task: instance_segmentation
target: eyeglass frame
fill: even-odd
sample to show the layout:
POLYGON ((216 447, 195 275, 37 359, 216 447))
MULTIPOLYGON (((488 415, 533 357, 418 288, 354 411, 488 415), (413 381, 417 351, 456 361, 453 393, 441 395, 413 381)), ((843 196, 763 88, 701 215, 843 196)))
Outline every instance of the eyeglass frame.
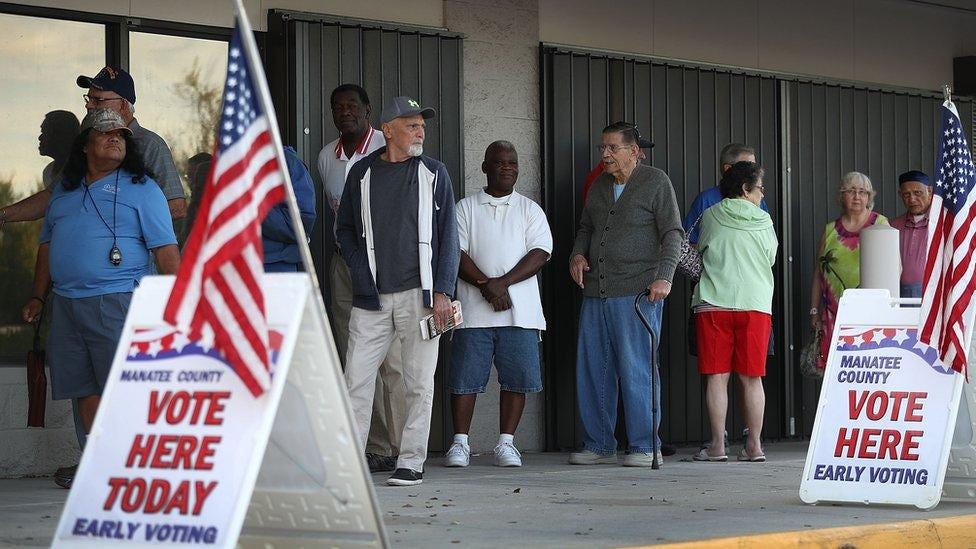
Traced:
POLYGON ((623 144, 602 144, 595 146, 596 151, 602 154, 605 150, 609 150, 611 154, 615 154, 619 151, 627 147, 635 147, 638 145, 635 143, 623 144))
POLYGON ((108 98, 102 98, 91 96, 88 94, 83 94, 82 96, 86 103, 84 104, 93 103, 97 105, 101 105, 106 102, 114 100, 122 100, 126 99, 122 97, 108 98))

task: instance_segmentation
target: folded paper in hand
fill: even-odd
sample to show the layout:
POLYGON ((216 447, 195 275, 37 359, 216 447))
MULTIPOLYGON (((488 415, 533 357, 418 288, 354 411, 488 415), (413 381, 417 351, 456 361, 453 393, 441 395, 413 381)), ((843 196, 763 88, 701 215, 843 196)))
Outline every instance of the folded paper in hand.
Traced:
POLYGON ((462 324, 463 318, 460 302, 455 300, 451 303, 453 312, 452 316, 444 327, 440 331, 436 327, 433 314, 427 315, 421 319, 420 324, 421 334, 424 340, 428 340, 438 336, 445 332, 450 330, 462 324))

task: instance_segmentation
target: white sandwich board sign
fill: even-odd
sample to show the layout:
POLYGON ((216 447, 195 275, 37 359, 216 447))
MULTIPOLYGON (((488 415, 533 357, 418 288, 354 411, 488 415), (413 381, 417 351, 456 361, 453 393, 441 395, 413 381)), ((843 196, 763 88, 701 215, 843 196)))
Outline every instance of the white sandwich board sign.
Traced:
POLYGON ((936 350, 918 341, 919 307, 898 307, 899 300, 892 300, 887 290, 847 290, 841 298, 811 440, 800 487, 800 498, 809 504, 822 501, 913 505, 924 510, 936 506, 940 499, 964 376, 939 361, 936 350))
POLYGON ((274 365, 271 390, 255 398, 208 341, 191 341, 161 319, 174 277, 145 277, 135 292, 93 428, 53 541, 53 547, 78 547, 202 545, 216 547, 253 546, 257 547, 328 546, 382 547, 387 544, 371 483, 358 444, 329 327, 317 310, 308 273, 265 275, 263 284, 274 365))
MULTIPOLYGON (((943 490, 943 498, 947 499, 972 501, 976 499, 976 383, 970 382, 965 385, 959 407, 955 429, 952 438, 950 455, 943 490)), ((971 376, 975 370, 976 354, 971 341, 969 371, 971 376)))

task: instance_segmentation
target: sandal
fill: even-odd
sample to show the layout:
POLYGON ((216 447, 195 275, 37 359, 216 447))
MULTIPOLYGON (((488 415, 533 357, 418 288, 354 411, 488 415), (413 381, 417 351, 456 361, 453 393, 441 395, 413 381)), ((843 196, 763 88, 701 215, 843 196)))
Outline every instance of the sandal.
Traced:
POLYGON ((766 462, 766 456, 762 453, 755 456, 750 456, 744 447, 739 452, 737 458, 738 461, 757 462, 766 462))
POLYGON ((728 462, 728 455, 713 456, 708 454, 707 448, 701 448, 698 453, 694 455, 692 459, 695 461, 706 462, 728 462))

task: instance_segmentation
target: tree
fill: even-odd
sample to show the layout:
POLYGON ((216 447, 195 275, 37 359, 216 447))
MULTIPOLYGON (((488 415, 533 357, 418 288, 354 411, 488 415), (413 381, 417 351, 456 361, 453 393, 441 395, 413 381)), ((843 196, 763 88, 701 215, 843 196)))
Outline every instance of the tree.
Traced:
POLYGON ((192 65, 183 76, 182 80, 173 86, 173 91, 178 97, 183 97, 190 113, 190 127, 186 128, 185 138, 181 144, 186 147, 182 159, 188 158, 199 152, 212 152, 214 147, 217 126, 219 122, 222 96, 221 85, 208 83, 202 75, 199 61, 199 57, 195 57, 192 65))
MULTIPOLYGON (((219 123, 222 95, 221 84, 208 82, 200 66, 199 56, 195 56, 191 67, 183 75, 182 79, 172 86, 173 93, 184 100, 187 123, 178 137, 166 140, 170 143, 174 160, 181 175, 186 195, 191 202, 201 198, 193 196, 190 185, 191 169, 189 159, 199 153, 213 153, 217 127, 219 123)), ((182 238, 188 231, 188 223, 192 223, 192 219, 175 221, 174 226, 182 247, 182 238)))
MULTIPOLYGON (((29 330, 20 318, 20 311, 31 294, 39 231, 42 220, 31 222, 6 223, 0 230, 0 255, 3 259, 0 263, 0 327, 0 355, 21 355, 26 351, 29 340, 29 330)), ((0 178, 0 204, 10 204, 22 198, 14 191, 12 177, 0 178)), ((43 187, 38 180, 36 187, 27 194, 33 194, 43 187)))

